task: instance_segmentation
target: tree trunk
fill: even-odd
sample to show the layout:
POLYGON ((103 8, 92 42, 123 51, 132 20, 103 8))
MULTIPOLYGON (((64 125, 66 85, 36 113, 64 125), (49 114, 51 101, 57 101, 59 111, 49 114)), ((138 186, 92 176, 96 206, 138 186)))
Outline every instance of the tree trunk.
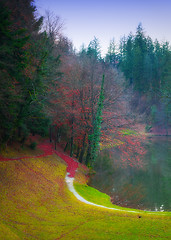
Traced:
POLYGON ((91 142, 92 141, 88 140, 88 147, 87 152, 86 159, 85 163, 87 167, 88 166, 90 162, 91 158, 91 142))
POLYGON ((85 145, 86 133, 85 133, 83 138, 83 142, 80 155, 79 160, 80 163, 82 163, 84 154, 85 152, 85 145))
POLYGON ((64 149, 64 151, 65 153, 68 147, 68 142, 67 142, 64 149))
POLYGON ((52 125, 50 125, 49 134, 49 139, 51 143, 52 141, 52 125))
POLYGON ((55 140, 54 138, 55 142, 55 149, 56 151, 57 141, 57 129, 55 127, 55 140))
POLYGON ((20 140, 21 136, 21 127, 18 127, 18 137, 20 140))
POLYGON ((74 156, 73 155, 73 136, 71 136, 70 142, 71 140, 70 145, 70 157, 74 156))
POLYGON ((71 131, 70 146, 70 155, 72 158, 73 154, 73 149, 74 135, 74 125, 73 127, 74 121, 74 113, 73 115, 74 107, 74 98, 73 96, 72 107, 72 111, 71 126, 71 131))
POLYGON ((79 145, 78 144, 77 149, 76 158, 78 158, 79 157, 80 149, 79 145))

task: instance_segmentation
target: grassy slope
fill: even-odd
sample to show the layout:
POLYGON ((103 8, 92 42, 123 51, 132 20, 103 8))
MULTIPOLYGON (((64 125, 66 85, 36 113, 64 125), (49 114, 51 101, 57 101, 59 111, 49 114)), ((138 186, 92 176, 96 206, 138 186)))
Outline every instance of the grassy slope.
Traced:
MULTIPOLYGON (((58 157, 54 155, 50 157, 25 159, 16 161, 0 162, 0 240, 21 239, 19 240, 34 239, 47 240, 64 239, 68 240, 73 239, 90 239, 94 240, 107 239, 119 239, 123 240, 130 239, 169 239, 169 228, 171 221, 169 216, 141 214, 142 218, 138 218, 139 214, 108 210, 86 205, 78 201, 68 190, 64 179, 66 172, 66 164, 58 157)), ((85 183, 84 175, 78 173, 76 178, 78 182, 85 183)))

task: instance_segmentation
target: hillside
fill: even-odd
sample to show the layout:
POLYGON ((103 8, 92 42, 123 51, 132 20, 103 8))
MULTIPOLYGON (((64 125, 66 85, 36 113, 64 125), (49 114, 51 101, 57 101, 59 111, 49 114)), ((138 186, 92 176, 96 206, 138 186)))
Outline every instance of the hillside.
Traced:
MULTIPOLYGON (((68 189, 65 180, 67 165, 62 159, 55 154, 54 155, 17 159, 19 160, 3 161, 0 162, 0 240, 21 240, 25 239, 34 240, 39 240, 75 239, 122 239, 169 239, 169 228, 171 221, 170 215, 142 213, 140 217, 139 213, 131 213, 105 209, 88 205, 77 200, 73 194, 68 189)), ((76 173, 76 182, 82 185, 87 181, 83 173, 83 169, 79 167, 80 170, 76 173)))

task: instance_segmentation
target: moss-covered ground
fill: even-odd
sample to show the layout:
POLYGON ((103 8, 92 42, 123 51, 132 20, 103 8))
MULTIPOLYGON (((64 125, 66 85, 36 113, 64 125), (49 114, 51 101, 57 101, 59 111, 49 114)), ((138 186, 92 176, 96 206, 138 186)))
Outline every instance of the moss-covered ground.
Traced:
MULTIPOLYGON (((85 204, 76 199, 74 195, 69 191, 65 182, 66 166, 65 162, 55 154, 47 157, 34 158, 0 162, 0 240, 25 240, 30 239, 39 240, 52 240, 63 239, 67 240, 88 239, 96 240, 105 239, 127 240, 152 239, 171 239, 171 234, 170 230, 171 222, 171 214, 165 214, 130 213, 122 211, 108 210, 85 204)), ((110 204, 110 200, 108 196, 100 193, 86 186, 86 179, 84 175, 84 170, 79 169, 75 177, 75 183, 77 191, 84 195, 89 201, 93 201, 99 204, 110 204), (87 193, 81 189, 88 189, 87 193)))

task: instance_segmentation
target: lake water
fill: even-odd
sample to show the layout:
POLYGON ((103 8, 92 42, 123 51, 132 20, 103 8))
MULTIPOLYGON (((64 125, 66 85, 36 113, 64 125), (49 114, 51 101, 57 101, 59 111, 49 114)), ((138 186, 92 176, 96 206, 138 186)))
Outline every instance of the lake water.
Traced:
POLYGON ((140 209, 155 211, 171 211, 171 137, 165 137, 161 136, 157 137, 153 137, 146 139, 144 146, 145 152, 143 155, 139 156, 141 161, 141 166, 135 164, 133 165, 129 164, 123 167, 121 156, 122 155, 119 149, 112 149, 112 154, 110 149, 103 152, 103 157, 99 158, 95 166, 96 173, 91 179, 89 185, 94 187, 99 190, 110 195, 113 203, 117 205, 133 208, 140 209))

